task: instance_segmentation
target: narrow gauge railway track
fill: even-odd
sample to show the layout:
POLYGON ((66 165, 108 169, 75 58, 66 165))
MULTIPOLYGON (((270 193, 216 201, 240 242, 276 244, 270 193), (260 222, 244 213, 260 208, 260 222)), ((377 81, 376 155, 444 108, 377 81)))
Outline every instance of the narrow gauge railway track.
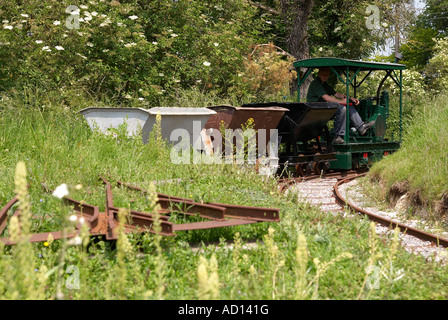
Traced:
POLYGON ((398 227, 403 237, 407 237, 407 241, 402 241, 403 246, 409 245, 412 252, 435 252, 448 248, 448 239, 416 228, 396 220, 391 219, 382 215, 370 212, 353 203, 348 198, 344 198, 343 192, 340 190, 347 184, 355 179, 366 175, 366 171, 356 171, 352 170, 344 172, 334 172, 322 175, 312 175, 304 177, 281 179, 279 181, 279 188, 280 192, 297 191, 300 198, 314 205, 318 206, 325 212, 342 212, 348 209, 353 213, 363 215, 367 217, 378 225, 392 230, 398 227))

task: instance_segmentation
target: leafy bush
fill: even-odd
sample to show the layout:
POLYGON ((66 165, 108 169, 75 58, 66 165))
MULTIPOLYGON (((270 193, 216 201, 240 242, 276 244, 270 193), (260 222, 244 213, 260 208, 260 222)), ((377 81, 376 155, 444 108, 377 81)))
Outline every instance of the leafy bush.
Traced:
POLYGON ((65 0, 56 2, 48 0, 36 2, 14 0, 0 3, 3 24, 0 31, 1 57, 4 67, 0 72, 0 88, 22 87, 33 84, 45 89, 56 89, 81 88, 93 94, 104 94, 122 101, 136 100, 140 103, 154 103, 162 96, 179 88, 198 87, 207 91, 226 92, 243 67, 243 56, 247 54, 251 45, 262 38, 257 32, 256 20, 252 18, 255 10, 241 0, 194 2, 185 0, 175 1, 164 0, 145 2, 137 0, 121 1, 107 1, 103 0, 83 2, 74 6, 72 1, 65 0))
POLYGON ((448 37, 446 37, 436 41, 434 57, 430 59, 428 64, 425 69, 426 75, 431 88, 432 88, 437 92, 444 92, 448 86, 448 37))
MULTIPOLYGON (((406 95, 410 97, 420 96, 424 95, 426 91, 425 80, 424 76, 419 72, 414 69, 405 69, 402 73, 402 83, 403 95, 406 95)), ((357 91, 358 97, 362 98, 368 96, 376 96, 378 87, 381 81, 386 74, 386 71, 375 71, 370 74, 357 91)), ((400 89, 399 88, 391 77, 388 77, 383 84, 381 91, 388 91, 392 95, 399 96, 400 89)), ((344 90, 338 92, 345 92, 345 85, 338 83, 338 90, 344 90)), ((358 77, 359 82, 366 73, 361 73, 358 77)), ((400 76, 399 71, 394 72, 399 80, 400 76)))
POLYGON ((292 66, 294 58, 284 53, 271 43, 269 44, 256 46, 253 51, 246 59, 244 63, 244 71, 238 75, 241 77, 241 82, 233 89, 240 94, 246 92, 253 96, 276 96, 289 94, 290 86, 291 82, 296 78, 296 72, 292 66), (287 56, 286 59, 282 57, 287 56))

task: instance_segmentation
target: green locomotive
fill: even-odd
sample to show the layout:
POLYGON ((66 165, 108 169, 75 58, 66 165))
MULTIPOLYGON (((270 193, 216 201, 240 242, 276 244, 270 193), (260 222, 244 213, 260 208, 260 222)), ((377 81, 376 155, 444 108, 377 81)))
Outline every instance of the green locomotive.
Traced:
POLYGON ((296 171, 300 175, 305 175, 312 172, 319 174, 329 169, 342 170, 347 170, 367 167, 384 156, 394 152, 400 147, 402 136, 402 84, 404 65, 396 63, 367 62, 336 58, 312 58, 294 62, 294 66, 298 72, 298 103, 282 103, 276 102, 247 104, 242 107, 283 107, 288 109, 277 126, 279 146, 278 155, 281 172, 285 169, 296 171), (302 85, 315 69, 328 68, 345 86, 345 103, 329 102, 300 102, 300 89, 302 85), (329 125, 339 109, 350 104, 350 96, 354 98, 360 103, 353 106, 363 122, 369 124, 369 128, 360 134, 350 123, 350 113, 345 111, 345 136, 334 144, 335 133, 329 130, 329 125), (385 138, 389 114, 389 95, 387 91, 382 90, 387 78, 391 78, 399 88, 399 140, 385 138), (375 96, 356 99, 358 89, 373 72, 380 72, 383 76, 379 83, 375 96), (304 70, 302 77, 300 70, 304 70))
MULTIPOLYGON (((357 98, 357 91, 364 81, 375 71, 381 71, 384 75, 377 88, 376 96, 360 99, 358 105, 354 106, 364 122, 374 122, 373 126, 366 134, 362 136, 350 126, 349 112, 346 112, 346 126, 345 130, 344 143, 340 144, 332 144, 332 134, 327 132, 320 136, 313 137, 316 143, 310 148, 309 143, 296 135, 292 139, 299 143, 299 148, 292 163, 300 164, 302 171, 306 166, 300 158, 306 155, 310 150, 318 148, 328 154, 334 154, 334 159, 326 161, 316 158, 308 162, 307 166, 309 171, 311 162, 316 173, 323 168, 336 169, 352 169, 364 167, 395 151, 400 147, 402 136, 402 97, 403 71, 407 67, 402 64, 394 63, 370 62, 333 58, 313 58, 294 62, 294 66, 298 72, 298 101, 300 105, 300 87, 315 68, 316 69, 328 67, 345 86, 346 105, 350 105, 349 96, 357 98), (383 84, 389 76, 398 86, 400 92, 399 103, 399 141, 390 141, 384 137, 387 129, 387 120, 389 116, 389 95, 387 91, 382 91, 383 84), (300 76, 300 69, 305 69, 304 75, 300 76), (321 144, 326 144, 326 149, 322 150, 321 144)), ((320 108, 334 106, 331 102, 321 102, 320 108)), ((285 152, 282 157, 288 157, 291 153, 285 152)), ((323 132, 328 130, 322 126, 323 132)))
MULTIPOLYGON (((359 104, 354 107, 362 119, 366 123, 370 122, 374 123, 372 127, 366 134, 361 136, 350 124, 350 114, 346 111, 346 126, 344 139, 344 143, 338 144, 330 143, 332 135, 323 135, 326 139, 327 153, 334 153, 334 158, 326 165, 331 169, 353 169, 367 166, 371 163, 380 159, 385 155, 392 153, 400 147, 402 136, 402 87, 403 71, 407 67, 402 64, 358 61, 336 58, 313 58, 294 62, 294 66, 298 72, 298 100, 300 104, 300 87, 315 68, 316 69, 328 67, 345 86, 346 105, 350 105, 349 96, 357 98, 357 91, 362 84, 373 72, 378 71, 384 74, 377 88, 376 96, 359 99, 359 104), (387 91, 382 91, 383 84, 389 76, 399 88, 399 141, 389 141, 385 136, 389 114, 389 96, 387 91), (305 69, 304 75, 300 76, 300 69, 305 69)), ((314 171, 319 171, 323 166, 313 163, 314 171)), ((330 105, 333 103, 321 102, 325 105, 330 105)), ((319 136, 314 139, 321 143, 319 136)), ((301 146, 307 146, 305 141, 301 146)), ((299 151, 308 151, 303 149, 299 151)))

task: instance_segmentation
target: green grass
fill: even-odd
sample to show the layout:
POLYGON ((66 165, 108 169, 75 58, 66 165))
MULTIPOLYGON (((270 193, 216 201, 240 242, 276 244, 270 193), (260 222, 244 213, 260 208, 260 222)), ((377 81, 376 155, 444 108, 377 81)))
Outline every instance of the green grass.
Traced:
MULTIPOLYGON (((157 191, 196 200, 280 208, 281 222, 256 224, 227 228, 181 232, 175 237, 158 238, 153 234, 131 234, 117 242, 107 242, 91 238, 89 245, 73 245, 68 241, 55 241, 46 246, 42 243, 0 248, 0 297, 7 299, 26 299, 35 297, 45 299, 195 299, 202 297, 231 299, 446 299, 448 276, 443 267, 400 249, 395 251, 392 240, 380 239, 370 232, 370 221, 357 218, 352 219, 320 212, 315 208, 299 202, 296 196, 277 194, 275 179, 266 181, 252 169, 229 165, 176 165, 170 162, 168 147, 154 141, 147 144, 119 133, 117 138, 92 132, 83 118, 76 111, 97 102, 81 96, 76 100, 66 100, 53 93, 46 95, 34 93, 26 97, 18 95, 0 102, 0 170, 0 206, 14 196, 15 169, 20 160, 26 164, 29 198, 32 213, 45 219, 32 219, 32 232, 74 227, 66 220, 71 211, 56 198, 44 192, 40 184, 44 182, 52 189, 64 182, 73 187, 81 183, 82 190, 71 190, 70 197, 98 205, 104 211, 105 195, 104 186, 97 176, 101 174, 145 188, 154 180, 182 179, 181 182, 157 185, 157 191), (384 276, 366 273, 369 264, 391 276, 405 274, 398 281, 387 280, 384 276), (378 289, 369 288, 368 284, 377 275, 380 280, 378 289), (11 271, 24 261, 28 261, 23 273, 11 271), (70 286, 75 276, 79 276, 79 290, 70 286), (23 276, 26 272, 36 274, 32 279, 23 276), (256 246, 245 247, 248 242, 256 246), (298 243, 302 249, 297 251, 298 243)), ((119 207, 148 211, 153 208, 144 195, 119 188, 113 183, 114 200, 119 207)))
POLYGON ((380 178, 388 190, 394 183, 398 182, 407 181, 411 192, 419 191, 424 199, 427 199, 430 204, 441 199, 443 194, 448 192, 447 182, 448 174, 448 132, 445 127, 448 122, 448 106, 446 94, 426 100, 426 102, 420 105, 407 105, 415 108, 412 113, 412 121, 408 121, 405 127, 405 133, 402 146, 399 151, 381 161, 373 166, 371 170, 371 174, 380 178))

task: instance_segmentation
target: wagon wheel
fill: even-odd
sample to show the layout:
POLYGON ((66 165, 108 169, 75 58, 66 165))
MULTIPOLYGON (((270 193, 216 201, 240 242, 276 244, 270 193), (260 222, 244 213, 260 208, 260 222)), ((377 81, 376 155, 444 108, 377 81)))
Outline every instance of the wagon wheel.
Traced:
POLYGON ((296 173, 300 176, 302 177, 310 175, 313 170, 313 162, 306 162, 298 164, 294 167, 296 168, 296 173))
POLYGON ((320 162, 314 162, 313 165, 313 173, 317 175, 320 175, 320 163, 322 162, 318 161, 320 162))
POLYGON ((314 163, 316 163, 312 161, 310 162, 306 165, 305 174, 306 176, 310 175, 313 171, 314 167, 314 163))
POLYGON ((296 165, 296 171, 298 175, 303 177, 305 176, 309 176, 313 171, 313 162, 305 162, 307 163, 303 163, 296 165))
POLYGON ((299 177, 303 177, 305 174, 304 167, 303 169, 303 164, 297 164, 296 166, 295 164, 295 169, 296 173, 299 177))
POLYGON ((330 167, 330 162, 325 160, 322 160, 318 162, 315 162, 313 166, 313 170, 314 174, 318 175, 326 173, 327 171, 330 167))

